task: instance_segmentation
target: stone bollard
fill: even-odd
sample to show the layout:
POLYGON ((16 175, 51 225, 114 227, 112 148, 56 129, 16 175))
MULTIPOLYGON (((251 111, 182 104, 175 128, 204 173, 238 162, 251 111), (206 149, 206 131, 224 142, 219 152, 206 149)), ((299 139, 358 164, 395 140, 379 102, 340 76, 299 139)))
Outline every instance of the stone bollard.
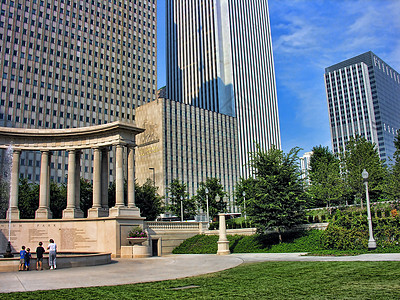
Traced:
POLYGON ((227 240, 226 231, 225 213, 220 213, 219 216, 219 239, 217 243, 218 243, 218 250, 217 255, 228 255, 230 254, 229 245, 229 241, 227 240))

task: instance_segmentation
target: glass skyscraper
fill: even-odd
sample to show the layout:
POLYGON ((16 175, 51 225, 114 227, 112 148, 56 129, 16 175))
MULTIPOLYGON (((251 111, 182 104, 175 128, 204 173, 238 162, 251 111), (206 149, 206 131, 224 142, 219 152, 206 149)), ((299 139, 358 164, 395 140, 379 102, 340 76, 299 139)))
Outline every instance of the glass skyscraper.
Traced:
POLYGON ((400 74, 372 52, 370 51, 329 67, 325 69, 325 82, 330 119, 331 137, 334 154, 345 149, 345 144, 350 138, 358 135, 364 137, 369 141, 377 144, 381 160, 386 158, 388 165, 395 151, 393 140, 400 127, 400 74))
POLYGON ((214 1, 192 0, 167 0, 167 97, 172 100, 233 117, 237 119, 237 134, 239 174, 245 177, 249 175, 249 169, 245 167, 249 160, 249 153, 256 151, 256 143, 264 149, 269 149, 272 145, 281 148, 276 88, 268 7, 267 1, 251 0, 218 0, 214 1))

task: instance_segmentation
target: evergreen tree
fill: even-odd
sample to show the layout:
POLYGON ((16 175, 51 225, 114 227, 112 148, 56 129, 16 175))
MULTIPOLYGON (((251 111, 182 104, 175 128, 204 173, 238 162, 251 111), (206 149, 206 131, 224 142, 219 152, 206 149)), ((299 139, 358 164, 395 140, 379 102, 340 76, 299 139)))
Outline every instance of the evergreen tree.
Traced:
POLYGON ((336 205, 340 204, 344 194, 344 183, 341 176, 340 167, 340 162, 327 147, 317 146, 312 149, 313 153, 310 159, 310 165, 309 178, 311 184, 307 190, 312 198, 312 205, 308 205, 308 207, 316 207, 336 205))
POLYGON ((183 218, 184 220, 188 219, 193 218, 196 213, 196 206, 195 202, 193 198, 189 198, 189 194, 187 192, 187 188, 186 184, 182 182, 175 178, 167 188, 168 195, 168 199, 171 203, 167 206, 166 210, 177 216, 181 218, 181 209, 182 211, 181 204, 183 207, 183 218))
POLYGON ((343 176, 345 177, 346 183, 350 190, 353 199, 365 199, 365 189, 361 173, 365 168, 369 174, 368 182, 370 195, 371 199, 375 201, 384 196, 386 180, 388 173, 383 161, 380 159, 376 145, 368 141, 362 137, 358 137, 352 138, 346 143, 346 150, 342 153, 341 160, 343 167, 343 176))
POLYGON ((52 181, 51 180, 50 187, 50 208, 52 212, 52 218, 55 219, 61 219, 62 217, 62 211, 66 208, 67 204, 67 188, 65 184, 58 184, 52 181))
POLYGON ((146 218, 147 221, 151 221, 156 220, 157 216, 164 212, 164 209, 162 203, 162 197, 157 194, 157 190, 158 188, 154 186, 153 180, 148 179, 141 187, 139 184, 135 183, 135 201, 136 205, 140 210, 141 216, 146 218))
POLYGON ((223 200, 226 194, 223 189, 223 187, 218 178, 207 178, 205 182, 201 182, 197 191, 197 193, 194 197, 194 199, 197 203, 200 208, 206 213, 207 211, 207 199, 208 197, 209 215, 211 220, 218 216, 218 213, 226 212, 226 204, 223 200), (220 200, 221 201, 217 202, 217 195, 219 195, 220 200), (206 194, 206 189, 208 190, 208 194, 206 194))
POLYGON ((300 223, 304 220, 304 215, 305 195, 298 163, 299 159, 297 155, 300 149, 296 148, 291 149, 289 153, 285 154, 280 149, 273 147, 265 152, 258 146, 258 150, 251 155, 250 167, 254 169, 254 192, 250 193, 248 199, 246 193, 247 214, 252 222, 257 228, 259 232, 264 233, 266 230, 275 228, 278 231, 280 243, 282 240, 281 234, 283 230, 288 229, 300 223))
POLYGON ((391 167, 390 174, 387 186, 386 191, 390 200, 400 200, 400 130, 399 132, 394 139, 394 143, 396 150, 393 156, 393 164, 391 167))
POLYGON ((18 204, 18 206, 20 213, 20 219, 35 219, 35 212, 39 206, 39 184, 29 183, 26 178, 19 180, 18 204))

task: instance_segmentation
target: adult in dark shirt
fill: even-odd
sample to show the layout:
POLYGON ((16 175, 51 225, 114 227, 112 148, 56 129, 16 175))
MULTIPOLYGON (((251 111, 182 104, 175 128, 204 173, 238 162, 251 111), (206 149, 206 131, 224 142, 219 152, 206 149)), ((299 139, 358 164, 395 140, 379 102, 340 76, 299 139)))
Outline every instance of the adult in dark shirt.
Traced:
POLYGON ((31 257, 30 248, 27 248, 26 251, 24 259, 25 263, 25 270, 28 271, 29 271, 30 267, 30 261, 31 257))
POLYGON ((43 254, 45 253, 45 249, 42 246, 42 242, 39 242, 39 245, 36 250, 37 259, 36 270, 43 270, 43 254))

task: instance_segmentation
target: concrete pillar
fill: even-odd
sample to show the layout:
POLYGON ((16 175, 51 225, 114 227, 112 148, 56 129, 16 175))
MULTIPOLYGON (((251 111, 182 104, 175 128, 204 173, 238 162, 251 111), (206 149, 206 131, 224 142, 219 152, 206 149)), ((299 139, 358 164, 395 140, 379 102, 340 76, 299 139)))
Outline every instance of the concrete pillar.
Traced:
POLYGON ((134 160, 135 152, 134 148, 132 146, 128 147, 128 174, 127 178, 128 198, 128 207, 130 208, 134 208, 136 207, 135 202, 135 167, 134 160))
POLYGON ((124 184, 123 163, 123 146, 121 145, 117 145, 116 148, 116 201, 115 206, 124 206, 124 184))
POLYGON ((79 218, 83 217, 83 213, 79 207, 79 201, 77 207, 77 197, 79 200, 80 194, 80 183, 79 179, 80 173, 80 151, 73 150, 69 150, 68 155, 68 172, 67 195, 67 208, 63 212, 63 218, 79 218))
POLYGON ((101 154, 102 154, 101 163, 102 164, 101 169, 101 178, 102 194, 101 199, 102 197, 102 207, 106 209, 108 209, 108 196, 109 176, 109 152, 108 148, 103 148, 101 154))
POLYGON ((79 150, 75 152, 76 156, 75 162, 75 175, 76 173, 75 180, 75 206, 75 217, 78 218, 83 218, 84 214, 80 207, 80 182, 81 162, 81 150, 79 150))
POLYGON ((93 173, 93 206, 88 211, 88 217, 91 218, 101 217, 106 216, 105 211, 102 207, 102 188, 101 186, 102 182, 101 177, 102 179, 101 172, 102 174, 101 165, 102 167, 101 158, 101 152, 100 148, 95 148, 94 150, 93 173))
POLYGON ((119 144, 116 148, 116 203, 115 207, 110 208, 109 213, 110 217, 124 216, 129 217, 133 217, 143 219, 140 215, 140 210, 135 206, 134 181, 134 152, 133 147, 128 149, 128 174, 127 178, 128 184, 128 206, 124 206, 124 185, 123 162, 123 146, 119 144))
POLYGON ((67 209, 74 209, 76 206, 76 185, 75 187, 76 181, 76 154, 74 150, 70 150, 68 153, 68 173, 67 194, 67 209))
POLYGON ((19 150, 13 150, 12 160, 12 164, 10 188, 10 206, 8 209, 7 213, 6 218, 9 219, 11 213, 11 220, 15 220, 20 218, 20 213, 18 207, 18 197, 19 181, 19 177, 20 157, 21 151, 19 150))
POLYGON ((35 214, 35 219, 50 219, 52 216, 49 206, 50 186, 50 151, 41 151, 41 169, 40 178, 39 201, 39 207, 35 214))
POLYGON ((229 242, 226 235, 226 228, 225 215, 224 213, 220 213, 219 216, 219 239, 217 243, 218 243, 218 250, 217 255, 226 255, 230 254, 229 246, 229 242))
POLYGON ((101 207, 101 164, 100 149, 95 147, 94 152, 93 173, 93 208, 97 208, 101 207))

